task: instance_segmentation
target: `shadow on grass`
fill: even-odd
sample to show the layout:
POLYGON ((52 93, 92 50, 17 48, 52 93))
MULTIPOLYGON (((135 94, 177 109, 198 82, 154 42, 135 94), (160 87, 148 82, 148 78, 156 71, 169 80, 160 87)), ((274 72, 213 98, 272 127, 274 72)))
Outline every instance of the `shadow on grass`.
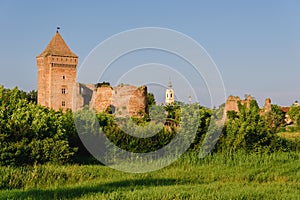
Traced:
POLYGON ((91 186, 85 186, 69 187, 54 189, 44 189, 46 190, 41 189, 19 190, 13 190, 6 193, 0 195, 0 199, 71 199, 82 196, 87 194, 96 193, 109 193, 118 190, 118 191, 127 190, 135 188, 149 186, 151 187, 160 186, 179 185, 184 184, 184 181, 175 179, 140 179, 136 180, 126 180, 108 183, 95 185, 91 186))

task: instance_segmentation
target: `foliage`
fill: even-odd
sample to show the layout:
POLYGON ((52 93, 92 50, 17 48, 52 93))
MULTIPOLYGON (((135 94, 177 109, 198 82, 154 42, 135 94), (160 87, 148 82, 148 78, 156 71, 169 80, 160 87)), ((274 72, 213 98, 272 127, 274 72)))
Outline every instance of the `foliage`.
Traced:
POLYGON ((198 150, 200 149, 204 138, 208 131, 208 127, 209 127, 211 121, 212 113, 210 110, 205 108, 201 106, 199 106, 199 119, 198 126, 195 138, 192 144, 190 149, 193 150, 198 150))
POLYGON ((278 105, 273 105, 272 103, 271 107, 271 111, 265 113, 265 119, 267 122, 268 126, 271 130, 273 133, 277 133, 283 127, 285 123, 284 120, 285 116, 284 114, 278 105))
POLYGON ((153 93, 147 93, 147 104, 148 108, 149 108, 154 105, 156 105, 156 101, 153 93))
MULTIPOLYGON (((187 105, 179 102, 161 107, 152 105, 152 116, 146 117, 126 119, 127 118, 115 119, 114 115, 103 112, 95 114, 88 109, 83 109, 74 113, 69 110, 65 112, 52 110, 36 104, 35 92, 26 93, 16 88, 9 90, 0 85, 0 199, 72 199, 76 198, 89 199, 206 199, 216 198, 225 199, 297 199, 299 188, 299 141, 293 140, 286 140, 280 137, 275 133, 282 127, 282 113, 277 105, 273 105, 270 113, 262 115, 256 101, 251 101, 249 108, 245 105, 239 105, 239 112, 227 113, 227 120, 221 136, 213 152, 204 158, 199 158, 199 152, 206 137, 210 141, 214 141, 216 132, 221 131, 217 119, 222 117, 222 111, 208 109, 197 104, 187 105), (99 135, 101 129, 106 137, 115 145, 131 152, 145 152, 154 151, 163 147, 175 138, 176 134, 184 134, 191 136, 195 131, 195 138, 186 138, 180 142, 184 143, 192 141, 191 149, 172 165, 158 171, 144 174, 130 174, 116 171, 100 165, 87 165, 69 164, 71 160, 79 160, 90 156, 77 134, 77 130, 85 136, 90 134, 99 135), (135 137, 126 133, 127 129, 137 136, 141 136, 156 132, 154 136, 143 138, 135 137), (75 126, 74 121, 80 124, 79 128, 75 126)), ((292 107, 289 113, 291 117, 299 126, 300 114, 300 107, 292 107)))
POLYGON ((288 113, 287 113, 291 119, 295 122, 298 129, 300 130, 300 106, 294 105, 292 106, 291 107, 288 113))
POLYGON ((0 165, 19 165, 50 162, 59 163, 66 162, 74 154, 75 148, 71 148, 69 145, 67 131, 70 127, 65 123, 63 123, 66 116, 61 112, 56 112, 38 105, 36 103, 28 101, 28 96, 16 88, 9 90, 2 87, 0 90, 0 141, 0 165))
MULTIPOLYGON (((83 144, 77 132, 83 133, 85 138, 89 134, 98 135, 101 129, 111 143, 122 149, 132 152, 144 153, 157 150, 168 144, 178 133, 186 136, 185 140, 178 143, 178 149, 183 144, 191 144, 189 150, 195 153, 203 149, 211 152, 210 145, 206 142, 217 143, 214 152, 221 152, 228 154, 238 151, 255 152, 289 151, 299 149, 299 140, 286 140, 274 134, 282 127, 283 114, 278 106, 272 104, 272 111, 262 116, 256 101, 252 101, 249 108, 244 105, 239 105, 239 112, 228 112, 226 124, 218 141, 220 130, 218 119, 222 118, 224 105, 218 110, 212 110, 196 104, 188 105, 180 102, 156 107, 154 96, 150 94, 153 98, 149 114, 143 113, 140 117, 122 118, 116 118, 111 114, 105 112, 96 114, 87 108, 73 113, 69 109, 65 112, 52 110, 36 104, 36 92, 25 93, 17 88, 9 89, 0 86, 0 165, 32 165, 36 163, 64 163, 91 156, 83 144), (80 126, 75 128, 74 120, 80 126)), ((300 120, 299 107, 292 107, 289 113, 294 120, 300 120)))
POLYGON ((12 89, 7 89, 3 87, 5 86, 0 85, 0 104, 9 104, 12 99, 11 100, 11 96, 14 96, 14 99, 25 99, 29 102, 37 103, 37 91, 33 90, 27 93, 27 92, 20 90, 16 87, 12 89))
POLYGON ((280 121, 277 107, 272 107, 271 113, 265 117, 260 114, 260 110, 255 100, 252 100, 248 109, 246 105, 238 104, 239 110, 239 114, 230 114, 225 126, 224 133, 219 145, 218 145, 222 152, 230 153, 239 150, 243 150, 247 152, 263 152, 284 151, 289 151, 292 147, 290 143, 284 139, 280 138, 275 133, 279 125, 277 121, 271 119, 276 119, 280 121))

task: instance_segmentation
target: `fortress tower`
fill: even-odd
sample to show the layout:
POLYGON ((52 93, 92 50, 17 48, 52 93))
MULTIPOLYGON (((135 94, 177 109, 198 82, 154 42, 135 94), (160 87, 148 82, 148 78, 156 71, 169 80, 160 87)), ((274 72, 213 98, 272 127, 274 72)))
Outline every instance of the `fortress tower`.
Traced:
POLYGON ((168 84, 168 89, 166 91, 166 95, 165 102, 166 104, 170 104, 174 103, 174 90, 172 89, 172 85, 170 81, 168 84))
POLYGON ((71 51, 63 39, 57 30, 52 39, 46 48, 41 54, 36 57, 36 60, 38 68, 38 104, 49 107, 57 110, 61 109, 66 110, 67 108, 72 109, 72 104, 73 90, 76 83, 76 69, 78 62, 78 56, 71 51))

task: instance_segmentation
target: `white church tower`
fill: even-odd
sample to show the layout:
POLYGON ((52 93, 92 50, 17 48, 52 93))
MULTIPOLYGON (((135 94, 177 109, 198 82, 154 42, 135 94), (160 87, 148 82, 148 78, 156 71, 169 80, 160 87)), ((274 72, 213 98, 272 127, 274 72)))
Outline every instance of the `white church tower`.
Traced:
POLYGON ((166 95, 165 102, 166 104, 170 104, 174 103, 174 95, 175 97, 174 92, 173 88, 172 90, 172 85, 170 81, 168 84, 168 87, 166 91, 166 95))

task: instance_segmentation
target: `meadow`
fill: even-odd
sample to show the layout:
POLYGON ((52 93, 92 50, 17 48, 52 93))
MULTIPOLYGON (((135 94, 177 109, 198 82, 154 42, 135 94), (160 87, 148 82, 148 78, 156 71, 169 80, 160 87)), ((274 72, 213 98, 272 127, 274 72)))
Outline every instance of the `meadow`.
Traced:
POLYGON ((18 167, 0 167, 0 199, 300 199, 300 154, 296 152, 292 152, 288 153, 278 152, 270 154, 249 154, 238 152, 231 155, 220 154, 210 155, 201 160, 197 155, 187 154, 171 165, 163 169, 152 172, 140 174, 133 174, 117 171, 105 166, 98 164, 80 165, 76 164, 62 165, 54 165, 50 164, 18 167))

